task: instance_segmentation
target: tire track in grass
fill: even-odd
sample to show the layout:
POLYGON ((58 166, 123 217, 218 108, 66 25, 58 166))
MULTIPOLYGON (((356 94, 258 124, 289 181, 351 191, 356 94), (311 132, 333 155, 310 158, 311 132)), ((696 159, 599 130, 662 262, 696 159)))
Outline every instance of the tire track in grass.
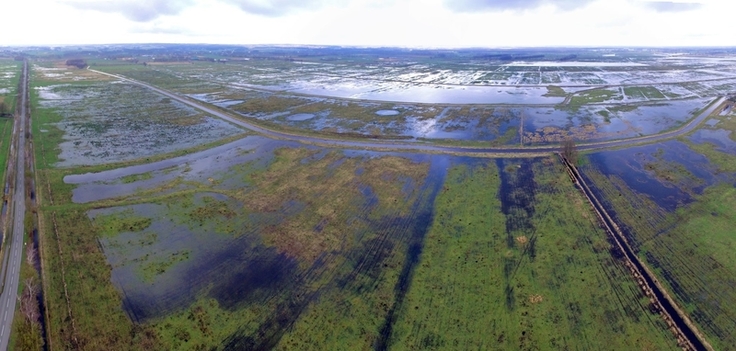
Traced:
MULTIPOLYGON (((328 277, 323 279, 328 282, 322 291, 329 297, 337 298, 333 310, 347 311, 350 307, 350 303, 345 303, 353 296, 370 303, 373 291, 381 288, 381 282, 384 275, 384 270, 374 271, 374 269, 381 268, 380 263, 391 257, 395 252, 402 251, 401 244, 404 238, 397 233, 405 233, 407 226, 413 222, 411 216, 407 217, 392 216, 391 213, 396 213, 403 207, 405 202, 392 204, 381 209, 389 214, 377 219, 370 219, 370 211, 375 205, 370 196, 355 216, 357 221, 362 223, 356 242, 360 243, 343 257, 339 266, 333 268, 328 277), (375 232, 375 236, 365 236, 375 232), (380 259, 373 259, 380 256, 380 259)), ((287 341, 294 347, 294 340, 287 341)), ((279 346, 285 346, 278 343, 279 346)))
POLYGON ((391 335, 397 316, 410 285, 414 270, 419 261, 424 243, 424 239, 433 221, 434 215, 434 201, 442 186, 446 175, 445 169, 447 158, 434 158, 431 162, 427 178, 413 207, 409 218, 413 225, 410 235, 407 229, 403 231, 409 238, 406 258, 397 282, 394 288, 394 302, 387 314, 379 333, 379 338, 375 345, 375 349, 381 351, 388 349, 391 335))
MULTIPOLYGON (((377 204, 367 198, 359 213, 361 214, 355 217, 363 216, 366 222, 368 227, 362 231, 362 235, 356 238, 356 242, 360 243, 365 239, 365 235, 371 232, 379 233, 375 238, 367 240, 374 240, 368 248, 358 260, 358 264, 353 267, 350 273, 345 277, 345 282, 352 282, 356 276, 362 272, 364 268, 369 262, 369 258, 374 256, 386 243, 393 232, 390 232, 388 229, 395 226, 394 223, 384 218, 377 220, 371 220, 369 217, 369 210, 374 208, 377 204)), ((386 211, 395 211, 396 204, 386 211)), ((349 257, 345 263, 347 264, 351 263, 349 257)))
MULTIPOLYGON (((370 263, 370 258, 374 256, 385 247, 386 243, 390 240, 399 243, 403 242, 407 232, 408 227, 413 223, 413 213, 405 218, 388 216, 383 216, 377 220, 370 219, 367 211, 368 207, 374 207, 369 198, 361 213, 365 213, 365 219, 369 224, 371 228, 376 228, 370 231, 378 233, 382 233, 377 236, 367 251, 360 258, 358 265, 356 265, 348 276, 348 280, 353 280, 349 277, 353 277, 362 272, 365 265, 370 263)), ((402 204, 398 203, 394 203, 385 211, 389 213, 394 213, 399 210, 402 204)), ((413 199, 410 197, 404 201, 419 201, 418 197, 413 199)), ((396 245, 392 244, 393 248, 396 245)))
MULTIPOLYGON (((256 332, 248 335, 242 330, 233 334, 224 341, 222 345, 225 349, 269 349, 278 345, 281 339, 285 334, 299 319, 308 306, 319 298, 323 293, 330 294, 335 292, 331 289, 340 289, 339 276, 346 271, 345 267, 349 267, 348 271, 359 270, 351 274, 356 275, 362 270, 370 269, 374 262, 370 260, 371 256, 377 255, 394 239, 399 236, 394 234, 406 232, 406 226, 412 223, 411 217, 398 222, 383 217, 379 220, 370 220, 370 212, 377 204, 369 197, 356 210, 342 211, 336 220, 345 223, 352 220, 354 230, 344 236, 343 241, 351 239, 351 234, 356 236, 356 243, 365 242, 366 235, 370 233, 379 233, 368 246, 368 251, 364 251, 356 266, 354 261, 344 257, 339 253, 324 253, 310 269, 310 273, 301 276, 297 291, 291 291, 286 299, 276 307, 276 313, 263 322, 256 332), (326 263, 337 260, 337 267, 331 266, 329 270, 324 270, 326 263), (318 287, 310 283, 318 281, 322 282, 318 287)), ((385 210, 390 213, 398 211, 401 204, 393 204, 385 210)), ((372 277, 374 282, 378 280, 379 275, 372 277)), ((343 248, 348 244, 343 242, 343 248)))

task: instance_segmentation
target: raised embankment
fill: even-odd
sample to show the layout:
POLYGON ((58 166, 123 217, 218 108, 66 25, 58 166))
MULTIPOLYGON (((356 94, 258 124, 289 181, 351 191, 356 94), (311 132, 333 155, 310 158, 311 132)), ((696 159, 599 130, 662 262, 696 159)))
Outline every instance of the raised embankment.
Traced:
POLYGON ((632 250, 623 232, 595 196, 575 166, 567 161, 562 155, 558 154, 568 173, 573 181, 583 193, 596 213, 602 225, 626 259, 626 265, 631 271, 644 293, 650 300, 655 310, 661 314, 667 324, 678 340, 678 345, 688 350, 713 350, 713 348, 683 310, 679 308, 663 286, 649 269, 632 250))

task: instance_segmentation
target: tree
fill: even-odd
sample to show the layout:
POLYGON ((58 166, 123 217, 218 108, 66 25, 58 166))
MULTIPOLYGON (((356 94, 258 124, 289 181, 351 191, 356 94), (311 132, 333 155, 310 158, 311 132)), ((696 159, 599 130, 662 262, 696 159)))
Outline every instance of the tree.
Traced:
POLYGON ((39 319, 39 314, 38 307, 36 299, 38 293, 36 284, 32 276, 24 281, 25 287, 22 293, 18 298, 20 302, 20 310, 24 317, 25 316, 26 320, 32 323, 37 323, 39 319))
POLYGON ((27 262, 29 266, 34 267, 36 264, 37 255, 37 251, 32 244, 28 243, 26 251, 26 256, 27 262))
POLYGON ((566 138, 562 143, 561 154, 569 163, 574 164, 577 162, 578 153, 577 148, 575 141, 571 138, 566 138))
POLYGON ((0 116, 4 116, 8 114, 8 108, 5 102, 3 101, 4 102, 0 102, 0 116))

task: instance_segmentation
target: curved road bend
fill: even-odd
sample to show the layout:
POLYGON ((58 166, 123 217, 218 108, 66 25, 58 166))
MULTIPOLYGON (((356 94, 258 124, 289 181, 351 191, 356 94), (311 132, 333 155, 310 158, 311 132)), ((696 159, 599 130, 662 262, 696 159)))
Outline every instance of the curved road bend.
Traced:
MULTIPOLYGON (((460 153, 473 154, 492 153, 501 154, 532 153, 539 154, 559 151, 559 146, 521 147, 460 147, 432 145, 394 141, 377 142, 337 140, 333 139, 297 135, 279 132, 264 128, 209 107, 201 103, 190 100, 179 95, 142 82, 117 75, 90 69, 95 72, 139 85, 230 122, 262 134, 268 137, 290 140, 307 143, 325 144, 330 146, 377 149, 406 150, 422 152, 447 153, 460 153)), ((613 141, 590 143, 582 143, 577 145, 578 150, 595 150, 609 148, 615 148, 659 141, 676 137, 689 132, 693 130, 719 106, 725 101, 725 97, 720 97, 698 116, 683 126, 671 131, 654 135, 613 141)))
POLYGON ((1 269, 7 268, 3 283, 3 289, 0 295, 0 350, 6 350, 9 342, 14 314, 16 305, 24 235, 25 197, 24 179, 25 165, 25 141, 23 129, 26 125, 27 113, 28 65, 26 60, 24 64, 20 87, 21 105, 20 113, 14 126, 13 134, 17 143, 16 149, 15 185, 12 197, 12 234, 10 249, 6 251, 6 256, 1 269))

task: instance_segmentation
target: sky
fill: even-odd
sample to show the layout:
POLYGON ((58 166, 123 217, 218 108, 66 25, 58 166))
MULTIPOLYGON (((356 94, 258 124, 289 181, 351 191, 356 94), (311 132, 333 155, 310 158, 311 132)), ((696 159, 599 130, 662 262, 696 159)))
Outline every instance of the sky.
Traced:
POLYGON ((282 44, 313 45, 385 46, 434 48, 485 47, 593 46, 736 46, 734 18, 736 3, 728 0, 646 1, 642 0, 204 0, 20 0, 3 3, 3 28, 23 28, 5 33, 0 40, 0 46, 142 43, 282 44))

